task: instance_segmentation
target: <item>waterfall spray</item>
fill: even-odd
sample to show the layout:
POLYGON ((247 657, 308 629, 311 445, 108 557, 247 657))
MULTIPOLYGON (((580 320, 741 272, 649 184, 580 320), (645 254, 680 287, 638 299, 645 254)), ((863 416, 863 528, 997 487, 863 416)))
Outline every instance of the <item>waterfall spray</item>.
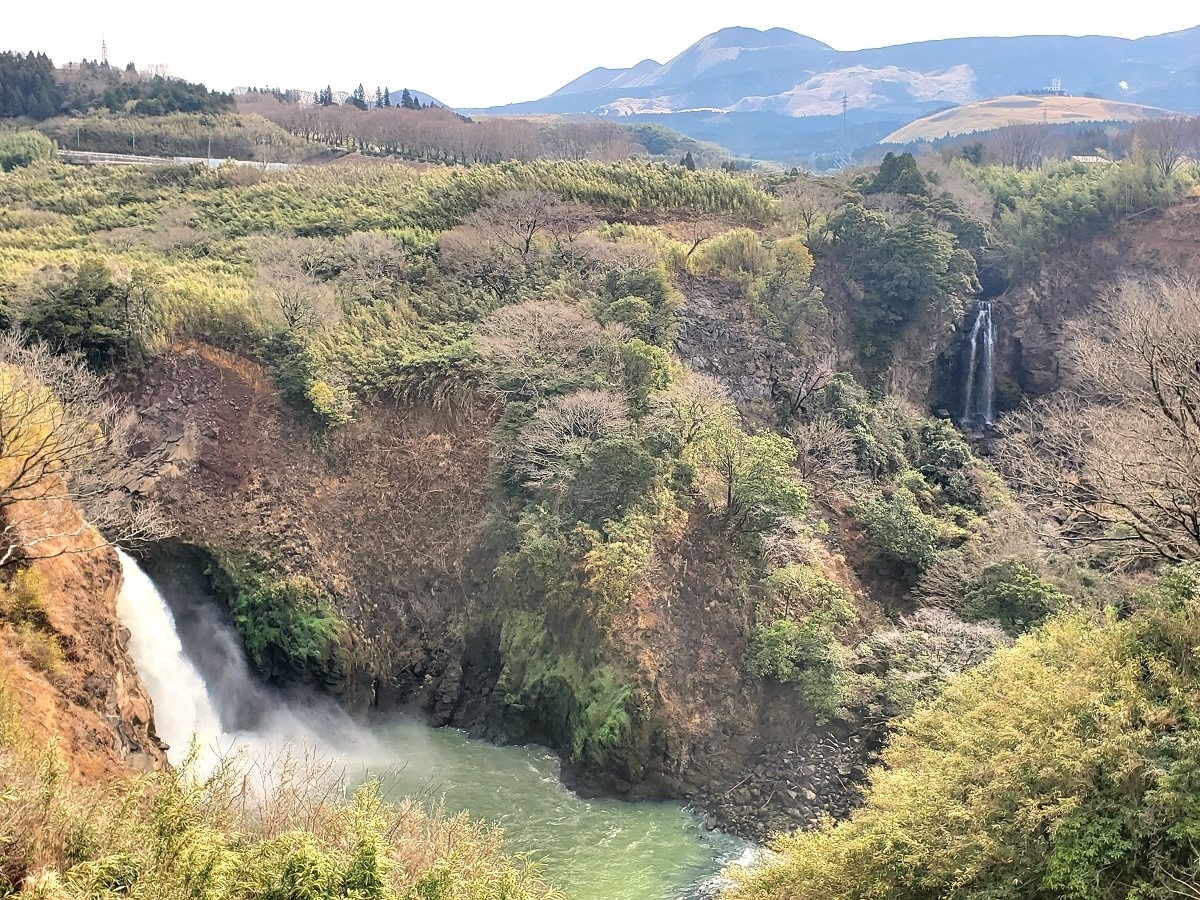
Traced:
POLYGON ((170 745, 168 760, 177 765, 187 757, 193 738, 198 746, 197 766, 204 772, 238 749, 246 749, 263 758, 286 745, 367 764, 381 755, 377 742, 329 699, 302 690, 283 694, 262 683, 251 670, 240 640, 230 624, 220 616, 217 606, 198 587, 187 593, 169 592, 170 602, 135 561, 119 550, 125 583, 118 598, 118 616, 130 632, 129 651, 152 699, 157 734, 170 745))
POLYGON ((129 652, 154 703, 154 719, 157 733, 170 747, 168 757, 173 764, 182 763, 194 736, 202 750, 217 745, 222 735, 219 718, 198 670, 184 654, 174 618, 164 599, 147 576, 128 555, 118 550, 124 576, 124 583, 118 598, 118 615, 130 632, 129 652))

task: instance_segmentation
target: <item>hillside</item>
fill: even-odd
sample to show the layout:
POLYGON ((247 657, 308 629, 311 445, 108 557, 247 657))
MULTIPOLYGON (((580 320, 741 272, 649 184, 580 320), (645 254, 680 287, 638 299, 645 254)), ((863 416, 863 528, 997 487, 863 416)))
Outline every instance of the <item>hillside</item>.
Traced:
POLYGON ((946 39, 855 51, 838 51, 819 41, 784 29, 727 28, 704 37, 661 66, 646 60, 629 69, 602 69, 586 74, 544 98, 474 112, 493 114, 524 113, 588 114, 660 121, 697 139, 711 140, 752 157, 789 161, 836 150, 845 124, 856 130, 848 136, 850 149, 879 140, 905 123, 953 105, 1047 87, 1057 77, 1070 93, 1187 112, 1200 112, 1200 27, 1186 31, 1138 39, 1050 36, 946 39), (779 131, 788 136, 779 142, 759 136, 779 131), (843 96, 850 112, 846 124, 841 119, 843 96))
POLYGON ((930 115, 912 122, 882 139, 881 143, 905 144, 915 141, 933 141, 944 137, 985 131, 1010 125, 1033 124, 1073 124, 1097 122, 1133 122, 1170 115, 1171 111, 1134 104, 1086 97, 1031 96, 1010 96, 977 101, 930 115))
MULTIPOLYGON (((267 711, 315 695, 381 737, 402 713, 500 744, 539 744, 558 755, 562 780, 582 794, 691 804, 690 833, 719 828, 756 841, 785 832, 777 859, 743 878, 742 896, 951 896, 963 886, 1000 898, 1166 896, 1165 880, 1200 876, 1195 834, 1196 721, 1200 458, 1194 437, 1200 298, 1192 281, 1197 223, 1196 173, 1158 166, 1149 148, 1106 167, 1054 162, 1033 168, 889 153, 878 166, 826 178, 581 159, 434 166, 367 158, 277 172, 233 167, 66 167, 42 142, 0 174, 0 269, 18 362, 38 353, 103 388, 110 415, 75 415, 75 441, 41 441, 56 472, 65 447, 79 498, 158 512, 169 527, 143 538, 147 572, 180 579, 221 627, 267 711), (112 446, 122 453, 95 472, 83 465, 112 446), (1113 890, 1099 890, 1110 864, 1121 872, 1113 890)), ((289 888, 308 870, 332 873, 311 896, 522 897, 455 867, 444 820, 378 806, 370 789, 352 805, 328 804, 328 833, 261 832, 236 815, 205 831, 214 860, 289 888), (383 858, 390 887, 358 892, 358 876, 383 858), (413 828, 444 848, 403 865, 413 828)), ((146 878, 144 895, 190 872, 157 848, 150 824, 115 851, 47 852, 52 872, 146 878)), ((29 617, 25 601, 3 633, 23 660, 57 634, 66 652, 87 612, 29 617)), ((68 652, 56 690, 80 706, 106 704, 107 690, 68 652)), ((0 393, 43 401, 31 434, 75 407, 53 393, 60 381, 0 393)), ((494 855, 496 834, 470 826, 465 837, 505 879, 525 871, 494 855)), ((400 110, 404 122, 451 122, 450 110, 400 110)), ((141 783, 150 797, 178 795, 171 775, 141 783)), ((11 557, 0 568, 14 583, 29 567, 11 557)), ((219 900, 267 893, 254 888, 211 891, 219 900)), ((112 568, 76 578, 111 588, 112 568)), ((203 794, 225 810, 221 782, 203 794)), ((787 35, 739 35, 771 46, 787 35)), ((43 744, 60 725, 21 740, 43 744)))

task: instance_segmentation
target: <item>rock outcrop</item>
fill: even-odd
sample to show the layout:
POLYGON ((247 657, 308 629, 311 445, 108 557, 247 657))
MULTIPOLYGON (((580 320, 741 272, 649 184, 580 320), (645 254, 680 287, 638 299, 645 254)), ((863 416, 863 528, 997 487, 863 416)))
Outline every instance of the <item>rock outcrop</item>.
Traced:
POLYGON ((117 616, 117 599, 122 583, 121 565, 115 551, 83 520, 78 510, 63 501, 29 501, 8 508, 9 521, 32 520, 48 533, 63 535, 37 544, 37 557, 19 564, 36 572, 44 616, 37 637, 43 647, 52 642, 61 651, 48 660, 45 653, 31 653, 30 633, 21 634, 9 623, 0 626, 0 680, 21 713, 21 724, 42 744, 56 738, 62 760, 73 778, 96 781, 124 774, 162 769, 166 764, 165 746, 154 732, 152 704, 127 651, 128 633, 117 616))

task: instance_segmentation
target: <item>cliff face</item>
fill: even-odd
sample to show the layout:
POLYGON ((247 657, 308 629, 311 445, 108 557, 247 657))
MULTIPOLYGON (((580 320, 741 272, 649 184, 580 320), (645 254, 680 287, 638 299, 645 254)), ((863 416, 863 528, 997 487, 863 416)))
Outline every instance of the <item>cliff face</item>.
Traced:
POLYGON ((993 303, 997 334, 997 373, 1031 395, 1041 395, 1056 388, 1065 376, 1063 350, 1079 322, 1091 314, 1099 300, 1118 287, 1122 280, 1162 276, 1200 277, 1200 197, 1192 197, 1165 210, 1153 210, 1127 220, 1117 230, 1078 247, 1062 250, 1028 282, 1011 290, 993 303))
POLYGON ((65 536, 37 545, 41 558, 26 563, 39 582, 43 614, 36 630, 20 629, 9 622, 0 627, 0 675, 29 735, 43 744, 57 737, 62 760, 73 777, 83 780, 99 780, 130 773, 162 769, 167 764, 163 745, 153 730, 152 705, 127 650, 128 633, 117 617, 117 599, 122 583, 121 565, 116 555, 70 505, 56 502, 28 501, 11 509, 11 516, 43 517, 47 531, 65 536))

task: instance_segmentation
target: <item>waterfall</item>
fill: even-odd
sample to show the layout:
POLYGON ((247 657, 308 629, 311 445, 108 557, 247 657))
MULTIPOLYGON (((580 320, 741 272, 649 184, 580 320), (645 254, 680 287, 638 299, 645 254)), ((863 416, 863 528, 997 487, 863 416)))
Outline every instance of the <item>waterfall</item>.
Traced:
POLYGON ((182 763, 194 735, 203 753, 219 744, 222 734, 219 718, 197 668, 184 654, 174 617, 166 602, 147 576, 127 554, 118 550, 124 575, 124 583, 117 602, 118 617, 130 632, 129 652, 153 702, 156 732, 170 746, 168 757, 173 764, 182 763))
POLYGON ((364 764, 380 757, 376 740, 329 699, 306 691, 279 692, 263 684, 251 670, 239 637, 195 576, 176 576, 163 583, 170 589, 162 592, 133 559, 118 549, 125 581, 118 599, 118 616, 130 633, 129 651, 152 700, 157 734, 171 746, 167 756, 174 765, 185 760, 194 737, 199 749, 198 768, 206 772, 230 753, 246 748, 255 756, 266 757, 287 743, 321 755, 349 758, 364 764))
POLYGON ((963 392, 964 400, 963 423, 968 424, 992 424, 994 420, 994 326, 992 321, 990 301, 982 300, 978 305, 975 320, 965 348, 966 365, 963 392))

